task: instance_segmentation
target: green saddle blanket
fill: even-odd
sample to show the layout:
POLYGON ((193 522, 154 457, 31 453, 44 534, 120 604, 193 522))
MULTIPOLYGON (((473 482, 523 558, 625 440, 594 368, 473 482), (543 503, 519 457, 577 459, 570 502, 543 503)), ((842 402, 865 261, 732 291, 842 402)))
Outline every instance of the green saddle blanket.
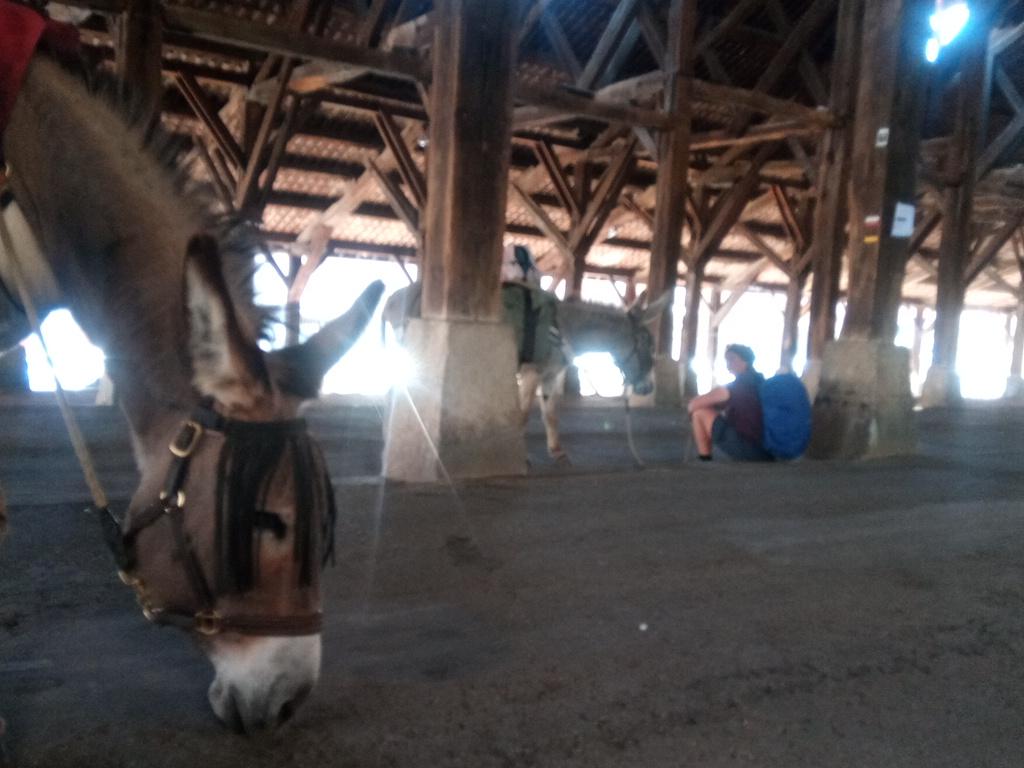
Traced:
POLYGON ((545 363, 559 348, 557 325, 557 312, 558 298, 553 294, 536 287, 521 283, 508 282, 502 284, 502 297, 505 321, 513 327, 518 352, 519 364, 530 363, 545 363))

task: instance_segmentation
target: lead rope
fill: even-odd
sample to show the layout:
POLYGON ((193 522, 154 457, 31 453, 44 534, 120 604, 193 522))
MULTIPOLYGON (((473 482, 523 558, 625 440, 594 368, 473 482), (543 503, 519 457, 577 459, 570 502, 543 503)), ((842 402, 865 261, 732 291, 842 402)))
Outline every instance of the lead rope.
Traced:
POLYGON ((634 467, 639 470, 647 467, 640 457, 636 448, 633 435, 631 412, 629 400, 629 393, 627 388, 623 395, 623 401, 625 412, 625 421, 627 441, 634 460, 634 467))
MULTIPOLYGON (((65 393, 57 375, 54 363, 43 335, 35 305, 29 293, 14 246, 13 239, 1 211, 0 214, 0 240, 5 251, 9 254, 15 280, 15 287, 32 329, 39 339, 56 385, 55 393, 58 405, 76 456, 89 489, 95 509, 102 513, 108 511, 108 499, 102 487, 82 432, 69 404, 65 393)), ((0 180, 0 190, 7 186, 10 173, 9 169, 0 180)))

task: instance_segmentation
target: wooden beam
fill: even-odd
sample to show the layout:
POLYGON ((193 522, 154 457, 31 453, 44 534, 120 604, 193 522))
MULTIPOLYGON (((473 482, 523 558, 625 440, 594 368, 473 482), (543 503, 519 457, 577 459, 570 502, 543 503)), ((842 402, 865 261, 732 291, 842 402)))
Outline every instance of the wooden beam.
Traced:
POLYGON ((721 289, 729 291, 730 295, 711 317, 711 323, 714 328, 720 325, 742 296, 754 283, 759 275, 769 266, 771 260, 765 256, 748 265, 737 277, 721 285, 721 289))
POLYGON ((373 159, 367 159, 367 168, 373 174, 393 209, 413 236, 419 241, 421 238, 419 208, 407 198, 397 183, 375 163, 373 159))
POLYGON ((794 245, 795 253, 803 253, 806 248, 806 236, 795 214, 790 201, 783 188, 774 183, 770 188, 783 222, 788 234, 794 245))
MULTIPOLYGON (((749 146, 788 139, 797 136, 814 136, 820 133, 821 128, 808 126, 804 123, 796 121, 785 121, 781 122, 771 122, 751 128, 741 135, 734 135, 726 131, 715 131, 699 134, 693 134, 691 140, 691 150, 719 149, 723 148, 743 150, 749 146)), ((735 158, 729 158, 729 163, 735 158)), ((723 165, 728 164, 723 160, 723 165)))
POLYGON ((771 96, 759 91, 712 83, 699 79, 693 79, 693 98, 699 102, 744 109, 771 116, 788 118, 805 124, 827 128, 835 124, 835 119, 829 110, 812 108, 790 101, 771 96))
MULTIPOLYGON (((812 34, 817 31, 834 8, 837 0, 813 0, 810 6, 793 27, 782 46, 773 57, 753 87, 755 91, 768 92, 775 87, 792 62, 792 58, 804 50, 812 34)), ((730 125, 730 132, 739 133, 749 122, 749 117, 739 116, 730 125)))
POLYGON ((558 250, 562 255, 565 264, 572 264, 575 255, 571 246, 566 238, 544 210, 517 182, 513 181, 509 183, 521 202, 532 216, 538 227, 555 245, 558 250))
POLYGON ((983 152, 977 163, 977 173, 980 178, 996 167, 1001 158, 1024 140, 1024 110, 1017 113, 1013 119, 999 134, 983 152))
POLYGON ((674 117, 653 109, 615 103, 577 92, 558 86, 549 86, 538 83, 519 83, 515 90, 516 99, 531 106, 517 108, 515 121, 517 128, 546 118, 562 120, 577 116, 589 117, 613 124, 631 126, 636 125, 665 129, 670 128, 674 122, 674 117))
POLYGON ((762 4, 762 0, 739 0, 726 17, 717 25, 702 35, 696 45, 696 53, 700 54, 710 49, 721 39, 725 37, 733 30, 741 24, 762 4))
POLYGON ((235 168, 242 168, 245 164, 244 156, 240 147, 213 107, 209 102, 201 87, 192 75, 180 71, 175 78, 178 87, 196 116, 207 130, 214 141, 235 168))
POLYGON ((540 23, 545 35, 549 41, 559 61, 574 81, 578 81, 584 71, 560 23, 551 8, 547 6, 541 15, 540 23))
POLYGON ((162 76, 162 56, 163 32, 159 3, 154 0, 128 0, 124 11, 116 20, 115 71, 122 88, 122 96, 126 102, 138 104, 148 121, 159 114, 163 89, 162 76))
POLYGON ((226 210, 231 210, 233 206, 233 198, 231 190, 234 186, 234 179, 225 176, 220 167, 216 164, 207 147, 204 139, 198 136, 194 138, 193 143, 210 177, 216 192, 226 210))
MULTIPOLYGON (((825 104, 828 99, 828 91, 823 82, 817 66, 804 47, 799 53, 798 70, 808 91, 818 104, 825 104)), ((776 28, 784 37, 792 34, 792 24, 786 14, 779 0, 767 0, 766 6, 776 28)))
POLYGON ((761 237, 750 229, 747 225, 740 223, 735 226, 735 231, 745 238, 777 268, 787 276, 792 277, 794 272, 792 260, 787 261, 761 237))
POLYGON ((588 61, 576 82, 577 87, 588 90, 594 87, 621 42, 629 24, 634 19, 638 0, 619 0, 604 31, 598 41, 588 61))
POLYGON ((581 213, 580 207, 567 174, 550 143, 546 141, 533 142, 533 149, 545 170, 562 205, 569 213, 572 219, 578 219, 581 213))
POLYGON ((960 320, 966 292, 965 269, 970 250, 971 217, 974 206, 974 193, 985 88, 990 87, 987 48, 989 37, 983 23, 976 22, 981 28, 968 28, 961 61, 960 81, 956 96, 954 131, 944 163, 943 176, 955 182, 942 195, 942 233, 938 263, 935 333, 931 364, 950 373, 955 370, 960 320))
POLYGON ((692 271, 695 264, 702 264, 711 258, 728 232, 738 220, 743 211, 759 184, 759 174, 762 166, 774 149, 773 145, 762 145, 754 156, 746 173, 717 201, 711 213, 711 218, 693 252, 689 256, 688 263, 692 271))
POLYGON ((863 14, 862 0, 840 0, 837 21, 829 110, 838 120, 838 124, 825 132, 819 149, 818 198, 814 213, 810 248, 805 256, 812 263, 812 279, 809 326, 807 347, 809 360, 819 361, 823 358, 825 347, 835 337, 836 306, 838 301, 843 252, 845 248, 850 168, 853 132, 849 123, 854 111, 859 73, 858 63, 860 51, 863 14))
POLYGON ((510 161, 517 6, 515 0, 463 0, 459 2, 440 1, 435 7, 435 33, 431 92, 430 153, 427 187, 429 194, 424 212, 425 242, 422 273, 424 318, 498 319, 500 312, 500 269, 510 161))
POLYGON ((925 62, 917 47, 927 23, 929 0, 866 0, 861 64, 852 161, 849 232, 850 279, 847 312, 843 330, 844 337, 878 339, 890 343, 895 336, 903 276, 910 253, 910 237, 892 234, 897 204, 914 205, 919 134, 923 107, 925 62), (890 129, 884 146, 878 146, 878 127, 890 129))
MULTIPOLYGON (((356 210, 376 184, 376 176, 367 168, 355 181, 348 185, 342 195, 301 231, 297 238, 301 242, 307 242, 313 235, 316 225, 332 227, 339 221, 350 215, 356 210)), ((390 149, 385 149, 372 158, 381 170, 387 171, 396 164, 390 149)), ((411 124, 404 129, 402 135, 403 142, 408 142, 420 133, 419 125, 411 124)))
POLYGON ((416 207, 422 209, 426 203, 427 195, 426 181, 403 138, 400 128, 389 114, 380 110, 375 116, 375 123, 384 141, 385 145, 390 151, 395 160, 399 172, 406 185, 409 189, 416 207))
POLYGON ((264 154, 269 141, 274 122, 278 118, 293 65, 292 61, 287 61, 282 64, 282 70, 277 79, 277 88, 264 115, 251 152, 235 193, 235 208, 245 216, 250 207, 257 188, 260 174, 264 168, 264 154))
POLYGON ((665 69, 669 45, 662 30, 659 25, 652 9, 650 0, 640 0, 636 14, 636 23, 640 25, 641 34, 650 52, 660 69, 665 69))
POLYGON ((385 51, 314 36, 301 32, 295 32, 254 22, 244 21, 221 13, 201 10, 183 6, 169 5, 164 7, 165 22, 169 28, 186 32, 200 38, 303 60, 318 60, 349 65, 358 65, 382 74, 422 81, 429 81, 429 68, 418 55, 401 50, 385 51))
POLYGON ((393 4, 392 0, 371 0, 370 4, 360 21, 360 26, 356 38, 357 45, 364 47, 370 47, 383 36, 384 30, 389 18, 389 13, 392 9, 393 4))
POLYGON ((969 286, 1005 245, 1024 222, 1024 213, 1018 213, 989 237, 987 241, 976 250, 965 269, 963 278, 965 286, 969 286))
POLYGON ((596 238, 607 217, 618 203, 618 199, 634 160, 634 151, 636 143, 635 137, 623 145, 614 161, 607 166, 570 237, 570 242, 575 253, 584 244, 589 248, 596 238))
MULTIPOLYGON (((655 197, 655 212, 652 226, 652 247, 649 271, 649 292, 652 297, 658 297, 675 285, 682 251, 681 242, 684 224, 690 160, 690 132, 692 101, 691 94, 693 65, 692 50, 697 17, 696 0, 674 0, 670 6, 668 27, 670 34, 666 65, 666 83, 662 106, 664 110, 677 115, 679 119, 675 129, 660 134, 658 152, 655 158, 658 163, 655 197)), ((655 352, 667 356, 671 350, 673 326, 671 309, 666 309, 655 331, 655 352)))
POLYGON ((274 138, 264 172, 264 179, 255 208, 259 213, 260 219, 272 191, 284 154, 285 148, 295 129, 301 104, 300 98, 293 96, 284 111, 284 116, 274 138))

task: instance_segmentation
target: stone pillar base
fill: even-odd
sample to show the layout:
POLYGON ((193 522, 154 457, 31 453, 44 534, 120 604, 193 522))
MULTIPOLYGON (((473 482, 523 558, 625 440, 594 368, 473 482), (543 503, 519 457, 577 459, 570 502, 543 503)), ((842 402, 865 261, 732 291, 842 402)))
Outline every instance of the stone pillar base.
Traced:
POLYGON ((869 458, 913 453, 917 444, 913 420, 913 398, 909 383, 910 350, 877 340, 857 339, 841 339, 828 344, 821 366, 820 383, 813 407, 813 433, 807 455, 812 458, 869 458))
POLYGON ((667 355, 659 355, 654 358, 652 373, 654 391, 648 395, 641 395, 631 394, 629 404, 633 407, 650 407, 681 408, 681 395, 680 378, 678 362, 667 355))
POLYGON ((957 404, 962 400, 960 390, 959 378, 955 371, 941 365, 932 365, 929 369, 922 387, 920 402, 921 406, 925 408, 948 406, 957 404))
POLYGON ((403 338, 416 369, 407 389, 392 392, 392 410, 387 424, 382 473, 386 478, 411 482, 436 482, 448 479, 517 475, 526 473, 526 453, 516 385, 516 347, 511 326, 497 322, 424 319, 412 319, 403 338))
POLYGON ((1024 378, 1017 376, 1009 376, 1007 379, 1005 392, 1003 397, 1006 399, 1024 402, 1024 378))
POLYGON ((681 393, 684 400, 688 400, 699 395, 696 374, 691 365, 679 363, 681 382, 681 393))
POLYGON ((99 380, 95 398, 94 405, 99 406, 113 406, 115 403, 115 387, 113 381, 105 373, 99 380))
POLYGON ((808 358, 801 379, 808 393, 809 399, 813 402, 817 395, 820 386, 823 364, 821 359, 813 358, 808 358))

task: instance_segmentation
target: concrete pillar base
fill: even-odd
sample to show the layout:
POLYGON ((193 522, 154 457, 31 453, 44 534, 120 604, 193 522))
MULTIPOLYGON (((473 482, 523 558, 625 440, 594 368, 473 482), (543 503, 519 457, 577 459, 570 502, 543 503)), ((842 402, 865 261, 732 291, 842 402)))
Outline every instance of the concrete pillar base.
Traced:
POLYGON ((821 368, 820 382, 813 409, 814 428, 807 455, 812 458, 869 458, 913 453, 917 444, 913 420, 913 399, 909 382, 910 350, 879 340, 857 339, 840 339, 827 345, 821 368))
POLYGON ((424 319, 412 319, 403 338, 417 369, 408 389, 393 391, 391 413, 387 424, 382 473, 386 478, 411 482, 434 482, 452 479, 526 474, 526 451, 516 385, 516 347, 511 326, 497 322, 424 319))
POLYGON ((929 369, 922 387, 920 405, 925 408, 948 406, 957 404, 962 400, 960 388, 959 378, 955 371, 941 365, 932 365, 929 369))
POLYGON ((809 399, 813 402, 817 395, 820 386, 823 363, 821 359, 813 358, 809 358, 806 363, 803 373, 801 377, 802 382, 807 390, 809 399))
POLYGON ((629 404, 633 407, 651 407, 680 408, 682 402, 681 397, 680 376, 678 362, 667 355, 659 355, 654 358, 652 373, 654 385, 654 391, 648 395, 641 395, 631 394, 629 404))
POLYGON ((1024 377, 1016 376, 1009 376, 1007 379, 1005 392, 1003 398, 1011 400, 1024 402, 1024 377))
POLYGON ((115 387, 113 382, 105 373, 100 379, 98 383, 94 404, 97 406, 113 406, 115 403, 115 387))
POLYGON ((684 400, 691 399, 699 394, 698 389, 696 374, 691 366, 680 363, 681 393, 684 400))

